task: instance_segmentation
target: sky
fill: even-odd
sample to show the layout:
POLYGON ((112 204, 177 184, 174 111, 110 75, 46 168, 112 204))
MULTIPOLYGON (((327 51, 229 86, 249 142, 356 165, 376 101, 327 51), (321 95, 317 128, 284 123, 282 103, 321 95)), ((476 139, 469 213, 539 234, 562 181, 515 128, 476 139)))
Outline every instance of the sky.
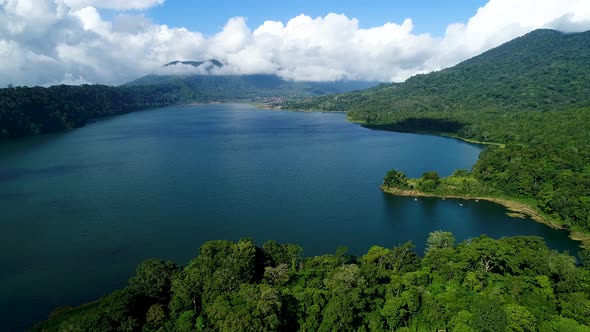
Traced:
POLYGON ((270 0, 248 1, 239 0, 229 1, 167 1, 164 6, 158 6, 148 11, 147 15, 156 22, 177 26, 181 26, 193 31, 199 31, 207 35, 212 35, 221 30, 229 17, 241 16, 246 18, 249 26, 256 27, 261 25, 268 20, 285 22, 294 17, 303 14, 313 17, 324 16, 329 13, 344 14, 351 18, 357 18, 361 28, 368 28, 382 25, 389 22, 401 22, 408 17, 412 18, 417 33, 431 33, 442 36, 448 24, 458 22, 464 22, 473 15, 479 7, 484 6, 487 0, 412 0, 373 0, 368 2, 356 0, 290 0, 284 1, 270 0))
POLYGON ((363 1, 355 0, 258 0, 202 0, 0 0, 0 86, 17 85, 89 84, 94 83, 119 85, 149 73, 166 74, 195 74, 195 68, 181 64, 164 68, 163 64, 176 60, 199 60, 216 59, 225 64, 222 68, 212 68, 210 74, 276 74, 286 79, 314 81, 357 80, 400 82, 411 76, 449 67, 538 28, 550 28, 570 33, 590 30, 590 0, 381 0, 363 1))

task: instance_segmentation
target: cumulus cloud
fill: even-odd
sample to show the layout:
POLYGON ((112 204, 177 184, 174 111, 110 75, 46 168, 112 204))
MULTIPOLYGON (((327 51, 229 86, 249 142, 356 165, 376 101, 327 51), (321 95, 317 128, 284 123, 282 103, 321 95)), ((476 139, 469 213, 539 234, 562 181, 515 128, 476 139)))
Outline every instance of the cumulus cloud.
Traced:
POLYGON ((543 28, 555 29, 565 32, 578 32, 590 30, 590 0, 490 0, 485 6, 480 8, 474 16, 465 24, 459 23, 449 25, 444 38, 441 42, 439 54, 430 61, 429 66, 436 69, 455 64, 459 61, 475 55, 536 29, 543 28))
POLYGON ((158 68, 152 73, 158 75, 174 75, 178 76, 199 75, 208 75, 231 74, 231 71, 228 71, 224 68, 219 67, 211 61, 206 61, 198 66, 194 66, 189 64, 184 64, 180 62, 174 64, 170 64, 158 68))
POLYGON ((274 73, 287 79, 321 81, 347 79, 386 81, 402 81, 412 75, 445 68, 537 28, 552 28, 567 32, 585 31, 590 29, 590 0, 491 0, 477 11, 468 21, 450 24, 442 37, 415 33, 411 18, 366 29, 360 27, 357 19, 334 13, 314 18, 302 14, 286 22, 268 21, 257 27, 249 27, 245 18, 239 17, 230 18, 221 31, 209 38, 196 31, 155 24, 142 15, 122 13, 109 22, 100 16, 100 8, 123 10, 132 9, 139 10, 163 4, 165 0, 0 0, 0 85, 44 85, 58 83, 78 84, 87 82, 111 84, 120 84, 151 72, 181 74, 200 73, 205 69, 182 65, 162 69, 161 65, 174 60, 196 60, 217 59, 224 63, 224 67, 205 71, 214 74, 235 74, 274 73))

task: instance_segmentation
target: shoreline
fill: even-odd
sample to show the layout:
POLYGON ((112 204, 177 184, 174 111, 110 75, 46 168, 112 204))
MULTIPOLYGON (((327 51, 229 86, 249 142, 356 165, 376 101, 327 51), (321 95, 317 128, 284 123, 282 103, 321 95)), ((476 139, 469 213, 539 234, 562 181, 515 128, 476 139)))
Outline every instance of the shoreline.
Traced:
POLYGON ((368 129, 374 130, 387 131, 402 133, 406 133, 422 135, 426 135, 443 137, 455 139, 463 141, 468 143, 481 145, 498 146, 504 148, 506 144, 491 142, 479 141, 471 139, 465 138, 455 134, 451 134, 443 132, 414 131, 403 131, 387 129, 376 128, 372 128, 366 121, 354 119, 347 115, 347 120, 352 123, 357 123, 368 129))
POLYGON ((492 202, 503 206, 508 210, 507 215, 513 218, 521 218, 525 216, 530 218, 536 222, 544 224, 554 229, 569 231, 569 235, 570 239, 580 242, 580 248, 590 248, 590 235, 585 234, 578 231, 569 230, 559 223, 549 217, 543 215, 527 204, 503 198, 479 196, 455 195, 446 195, 427 193, 416 190, 403 190, 395 188, 380 186, 381 190, 385 193, 396 196, 407 197, 428 197, 448 199, 477 200, 482 200, 492 202))

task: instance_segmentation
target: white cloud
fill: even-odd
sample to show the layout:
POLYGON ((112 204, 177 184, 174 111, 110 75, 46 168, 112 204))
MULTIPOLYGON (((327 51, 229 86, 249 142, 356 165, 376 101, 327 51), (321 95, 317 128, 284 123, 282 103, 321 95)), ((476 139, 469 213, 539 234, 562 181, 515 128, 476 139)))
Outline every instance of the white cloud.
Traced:
MULTIPOLYGON (((163 0, 102 1, 94 0, 0 0, 0 85, 42 85, 65 82, 70 83, 89 82, 111 84, 120 84, 151 72, 162 71, 161 65, 174 60, 198 60, 217 59, 228 65, 212 72, 227 74, 275 73, 287 79, 302 80, 324 80, 355 79, 389 81, 401 81, 412 75, 448 67, 523 34, 538 28, 553 28, 568 32, 590 30, 590 0, 491 0, 466 22, 449 25, 443 37, 434 37, 428 34, 415 34, 412 19, 366 29, 360 28, 358 20, 337 13, 315 18, 300 14, 287 22, 268 21, 252 30, 243 17, 230 18, 220 33, 210 37, 186 29, 154 24, 142 15, 120 15, 109 21, 102 18, 97 8, 126 9, 142 9, 161 4, 163 0)), ((194 73, 194 67, 180 65, 163 70, 177 73, 194 73)))
POLYGON ((175 75, 179 76, 196 75, 212 75, 223 74, 222 69, 217 66, 210 61, 206 61, 198 66, 194 66, 189 64, 185 64, 181 63, 171 64, 157 68, 153 73, 159 75, 175 75))
POLYGON ((586 0, 490 0, 486 5, 478 10, 476 14, 465 24, 453 24, 448 27, 437 57, 433 58, 429 66, 437 69, 455 64, 459 61, 480 53, 533 30, 541 28, 557 29, 566 32, 578 32, 590 30, 590 1, 586 0))

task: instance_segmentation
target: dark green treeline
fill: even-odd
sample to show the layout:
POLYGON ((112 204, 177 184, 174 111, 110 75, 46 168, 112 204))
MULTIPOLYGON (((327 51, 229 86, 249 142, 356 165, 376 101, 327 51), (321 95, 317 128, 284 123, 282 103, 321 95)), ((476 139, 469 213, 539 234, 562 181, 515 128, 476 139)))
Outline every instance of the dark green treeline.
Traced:
POLYGON ((12 87, 0 89, 0 141, 5 139, 49 133, 83 126, 91 119, 149 108, 161 107, 176 104, 191 97, 187 92, 165 86, 119 87, 113 87, 101 85, 91 85, 71 86, 61 85, 47 88, 43 87, 12 87))
POLYGON ((141 263, 127 287, 97 301, 75 309, 57 309, 48 321, 34 327, 38 331, 395 331, 590 331, 590 276, 588 251, 582 254, 582 266, 577 267, 575 259, 569 255, 549 250, 539 237, 515 237, 496 240, 483 236, 456 244, 451 233, 438 231, 430 234, 424 256, 420 259, 409 242, 392 248, 373 247, 362 257, 354 257, 341 248, 335 254, 302 259, 302 249, 294 244, 281 245, 271 240, 259 248, 248 238, 238 242, 214 241, 205 243, 200 249, 200 254, 183 269, 174 263, 151 259, 141 263))

